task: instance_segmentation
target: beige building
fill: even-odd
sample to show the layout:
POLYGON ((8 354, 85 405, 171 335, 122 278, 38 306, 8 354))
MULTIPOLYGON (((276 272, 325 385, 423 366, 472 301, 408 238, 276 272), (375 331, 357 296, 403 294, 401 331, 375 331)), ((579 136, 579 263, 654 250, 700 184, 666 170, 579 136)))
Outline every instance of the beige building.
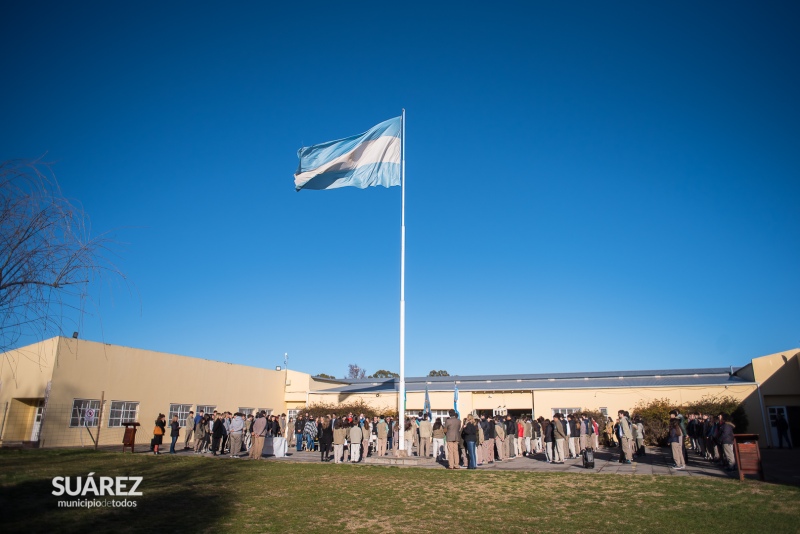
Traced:
MULTIPOLYGON (((397 411, 398 387, 397 379, 327 380, 296 371, 271 370, 69 338, 57 337, 3 354, 0 363, 0 445, 25 443, 40 447, 93 446, 99 432, 99 445, 121 445, 125 421, 141 422, 136 443, 149 443, 157 414, 177 415, 182 425, 189 411, 265 411, 292 415, 307 405, 361 400, 377 408, 397 411)), ((630 410, 639 402, 666 398, 678 405, 713 395, 728 395, 743 400, 750 424, 749 431, 762 435, 761 446, 776 444, 775 420, 781 413, 788 419, 793 438, 800 439, 800 349, 796 349, 757 358, 740 368, 436 377, 412 377, 407 379, 406 411, 416 414, 424 408, 426 390, 435 416, 444 415, 454 404, 454 388, 459 389, 458 406, 461 413, 527 414, 549 417, 556 412, 566 413, 588 409, 603 411, 613 416, 620 409, 630 410)))

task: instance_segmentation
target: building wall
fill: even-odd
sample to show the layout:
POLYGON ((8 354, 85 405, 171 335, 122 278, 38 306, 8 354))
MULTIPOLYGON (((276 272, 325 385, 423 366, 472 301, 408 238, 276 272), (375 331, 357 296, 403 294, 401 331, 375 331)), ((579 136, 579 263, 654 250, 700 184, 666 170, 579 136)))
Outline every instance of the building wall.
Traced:
MULTIPOLYGON (((138 420, 141 424, 137 437, 137 443, 149 443, 156 418, 159 413, 168 414, 171 403, 189 404, 195 412, 198 404, 215 405, 218 410, 236 412, 239 407, 270 408, 277 413, 284 411, 284 373, 277 371, 80 340, 60 338, 49 400, 46 409, 39 446, 50 447, 92 445, 92 440, 85 427, 69 427, 73 399, 100 399, 103 391, 105 400, 101 422, 100 445, 121 444, 124 428, 107 428, 111 401, 128 401, 139 402, 138 420)), ((90 428, 92 435, 96 434, 96 428, 90 428)))
POLYGON ((37 400, 44 399, 47 383, 51 380, 58 340, 54 338, 0 354, 0 407, 2 419, 0 423, 0 442, 6 443, 14 441, 29 441, 37 400))
POLYGON ((763 395, 788 395, 800 393, 800 366, 798 360, 799 349, 792 350, 752 359, 755 380, 760 383, 763 395))

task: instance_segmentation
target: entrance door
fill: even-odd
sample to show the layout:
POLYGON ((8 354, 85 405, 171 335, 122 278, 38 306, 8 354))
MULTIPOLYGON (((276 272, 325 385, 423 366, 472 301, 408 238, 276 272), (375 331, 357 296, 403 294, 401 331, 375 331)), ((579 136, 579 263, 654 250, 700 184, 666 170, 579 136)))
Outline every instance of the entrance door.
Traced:
POLYGON ((770 434, 771 442, 773 447, 777 447, 778 443, 778 439, 777 422, 778 416, 781 415, 785 418, 787 418, 786 407, 782 406, 768 406, 768 411, 770 430, 770 434))
POLYGON ((33 424, 32 433, 31 431, 30 441, 38 441, 39 437, 42 419, 44 403, 44 399, 40 399, 37 403, 35 411, 35 416, 33 424))

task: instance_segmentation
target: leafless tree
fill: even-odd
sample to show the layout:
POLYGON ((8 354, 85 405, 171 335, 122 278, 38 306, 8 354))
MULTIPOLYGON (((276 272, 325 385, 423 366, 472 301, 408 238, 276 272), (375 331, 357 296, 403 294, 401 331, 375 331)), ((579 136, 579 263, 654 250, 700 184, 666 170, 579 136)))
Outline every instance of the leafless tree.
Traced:
POLYGON ((112 241, 106 234, 91 238, 87 217, 81 206, 63 195, 49 165, 39 160, 10 160, 0 163, 0 351, 6 351, 23 338, 42 339, 55 335, 70 334, 69 330, 80 325, 84 314, 91 284, 107 273, 124 280, 124 275, 110 262, 112 241))
POLYGON ((348 374, 347 378, 352 379, 363 379, 366 374, 366 370, 361 368, 358 364, 349 364, 348 369, 348 374))

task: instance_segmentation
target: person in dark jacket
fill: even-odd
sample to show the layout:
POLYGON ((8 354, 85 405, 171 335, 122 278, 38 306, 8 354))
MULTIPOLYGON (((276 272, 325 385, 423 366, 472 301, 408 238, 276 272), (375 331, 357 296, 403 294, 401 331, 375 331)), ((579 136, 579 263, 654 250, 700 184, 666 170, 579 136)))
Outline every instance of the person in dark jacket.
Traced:
POLYGON ((321 461, 326 462, 330 461, 331 457, 331 452, 333 440, 333 430, 330 417, 326 417, 322 419, 320 426, 319 442, 321 457, 321 461))
POLYGON ((469 414, 466 420, 466 424, 462 431, 462 435, 465 446, 467 450, 468 462, 468 469, 477 469, 477 454, 476 449, 478 438, 478 428, 473 416, 469 414))
POLYGON ((674 468, 680 470, 685 469, 685 463, 683 455, 683 447, 684 435, 677 419, 673 418, 670 423, 670 427, 668 439, 672 454, 674 463, 674 468))
POLYGON ((553 425, 549 419, 545 419, 543 423, 543 427, 544 445, 545 449, 546 459, 548 463, 553 463, 554 453, 554 448, 553 425))
POLYGON ((303 430, 305 425, 305 421, 303 417, 299 417, 295 420, 294 429, 295 436, 296 442, 296 449, 298 452, 302 451, 303 437, 303 430))
POLYGON ((495 453, 494 441, 495 437, 494 424, 493 419, 482 416, 481 425, 484 436, 484 440, 482 445, 484 453, 484 462, 489 463, 494 463, 495 453))
POLYGON ((214 456, 217 456, 217 453, 225 436, 225 428, 223 420, 222 414, 218 414, 216 419, 213 423, 212 428, 212 452, 214 456))
POLYGON ((786 441, 788 448, 792 449, 792 444, 789 435, 788 431, 789 427, 788 422, 784 416, 782 412, 779 412, 776 419, 775 424, 777 431, 779 444, 779 448, 783 448, 784 441, 786 441))
POLYGON ((165 415, 162 412, 157 418, 155 422, 154 435, 152 442, 154 455, 160 454, 159 447, 163 441, 163 437, 165 433, 166 423, 165 415))
POLYGON ((176 454, 175 447, 177 441, 179 436, 180 430, 180 424, 178 421, 178 416, 173 414, 172 422, 170 423, 171 431, 171 444, 169 454, 176 454))
POLYGON ((722 413, 718 415, 721 427, 720 434, 720 442, 723 449, 724 461, 726 465, 725 469, 731 471, 735 469, 735 459, 733 446, 734 442, 734 432, 735 426, 731 420, 729 414, 725 413, 722 413))
POLYGON ((516 453, 515 444, 518 432, 516 424, 511 416, 507 415, 504 425, 505 427, 506 436, 507 458, 509 459, 516 458, 516 453))

